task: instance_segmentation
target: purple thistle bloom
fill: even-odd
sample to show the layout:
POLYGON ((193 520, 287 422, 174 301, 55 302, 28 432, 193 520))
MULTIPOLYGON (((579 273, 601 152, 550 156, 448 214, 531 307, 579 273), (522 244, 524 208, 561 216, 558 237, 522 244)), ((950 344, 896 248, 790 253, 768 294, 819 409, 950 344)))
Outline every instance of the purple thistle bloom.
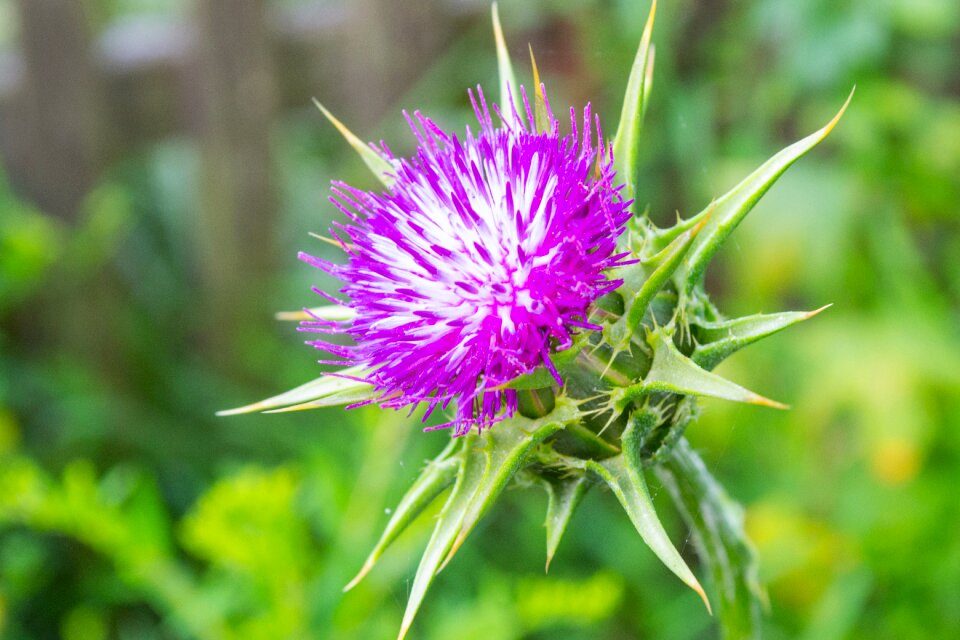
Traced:
POLYGON ((564 136, 546 104, 550 130, 537 132, 532 111, 523 93, 527 124, 514 109, 508 118, 492 107, 502 124, 496 128, 480 87, 477 100, 469 92, 480 127, 476 136, 468 127, 464 139, 448 134, 418 112, 407 119, 420 145, 414 158, 397 160, 384 145, 381 152, 395 168, 394 180, 385 193, 366 192, 335 181, 331 200, 350 220, 332 231, 349 255, 348 263, 339 266, 302 253, 300 258, 343 281, 344 302, 318 291, 323 297, 356 310, 356 319, 345 325, 317 319, 303 323, 302 330, 324 333, 347 333, 356 343, 351 346, 334 345, 322 339, 310 343, 366 370, 363 379, 377 387, 379 405, 395 408, 427 403, 427 414, 456 400, 459 409, 452 425, 457 435, 488 427, 517 410, 517 391, 499 387, 543 364, 563 384, 549 354, 570 346, 578 330, 599 330, 587 320, 592 303, 622 283, 607 278, 605 270, 623 264, 627 254, 616 254, 616 241, 631 215, 616 183, 611 149, 603 144, 598 118, 595 122, 597 145, 591 141, 592 119, 588 104, 579 132, 574 109, 570 109, 571 133, 564 136))

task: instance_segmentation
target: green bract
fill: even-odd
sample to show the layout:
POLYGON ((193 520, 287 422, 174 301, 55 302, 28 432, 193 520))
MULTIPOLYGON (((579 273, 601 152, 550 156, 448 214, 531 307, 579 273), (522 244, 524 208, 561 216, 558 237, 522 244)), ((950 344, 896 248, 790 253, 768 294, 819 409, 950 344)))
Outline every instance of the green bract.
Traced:
MULTIPOLYGON (((350 587, 362 579, 401 532, 434 501, 447 496, 414 578, 399 637, 405 637, 430 585, 511 480, 518 475, 542 485, 549 496, 546 529, 548 566, 574 513, 586 492, 595 485, 607 486, 620 503, 645 543, 672 572, 699 594, 710 609, 706 593, 669 538, 654 509, 647 486, 646 473, 651 470, 667 488, 692 533, 692 537, 713 584, 715 603, 726 637, 756 637, 762 591, 757 580, 754 555, 743 533, 741 512, 711 476, 682 434, 697 413, 696 397, 705 396, 778 408, 786 408, 711 372, 727 355, 819 312, 792 312, 725 319, 707 297, 702 282, 708 263, 735 228, 787 167, 829 135, 844 109, 823 128, 777 153, 739 184, 698 213, 667 228, 657 228, 634 203, 634 216, 619 244, 637 260, 610 276, 624 284, 597 302, 588 321, 603 327, 603 331, 584 332, 572 347, 551 357, 564 383, 561 388, 547 369, 536 370, 506 385, 520 392, 519 413, 482 433, 457 438, 425 468, 393 512, 380 539, 350 587)), ((652 81, 654 3, 629 77, 619 126, 612 143, 617 172, 626 184, 626 197, 634 198, 641 124, 652 81)), ((291 410, 357 402, 373 397, 372 386, 350 379, 324 377, 279 396, 234 411, 291 410)), ((501 104, 509 104, 516 82, 494 4, 493 21, 501 82, 501 104)), ((382 180, 390 167, 324 109, 325 113, 382 180)), ((316 319, 347 320, 343 306, 311 310, 316 319)), ((534 64, 537 114, 544 105, 534 64)))

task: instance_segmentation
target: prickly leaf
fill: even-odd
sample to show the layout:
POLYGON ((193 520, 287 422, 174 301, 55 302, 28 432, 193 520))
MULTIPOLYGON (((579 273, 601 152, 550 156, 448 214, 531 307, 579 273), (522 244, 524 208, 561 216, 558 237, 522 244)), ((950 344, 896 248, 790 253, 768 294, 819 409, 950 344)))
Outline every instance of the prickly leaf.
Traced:
POLYGON ((639 326, 653 298, 669 280, 681 263, 683 258, 703 224, 699 224, 677 238, 652 261, 656 266, 653 271, 645 280, 632 299, 626 302, 626 312, 614 325, 610 326, 608 339, 614 347, 622 349, 629 341, 639 326))
POLYGON ((546 532, 546 570, 548 570, 561 540, 573 515, 589 488, 589 482, 585 474, 581 472, 572 472, 564 477, 544 478, 543 483, 548 495, 547 513, 545 522, 546 532))
POLYGON ((325 405, 318 404, 313 406, 332 406, 357 402, 376 393, 372 385, 355 379, 365 375, 365 370, 359 366, 342 370, 336 375, 326 375, 291 390, 256 403, 242 407, 218 412, 217 416, 225 416, 284 408, 322 400, 330 403, 325 405))
POLYGON ((691 356, 694 363, 707 370, 712 369, 731 354, 759 340, 816 315, 828 306, 809 312, 786 312, 771 314, 761 314, 716 322, 696 322, 693 329, 698 343, 691 356))
POLYGON ((706 468, 703 462, 685 439, 681 439, 672 449, 664 464, 655 467, 656 474, 668 491, 692 534, 694 545, 710 576, 720 625, 726 640, 746 640, 760 637, 761 626, 760 615, 762 606, 766 603, 766 595, 760 583, 756 555, 744 531, 742 508, 732 501, 706 468))
POLYGON ((519 111, 519 91, 509 53, 503 33, 498 10, 498 3, 493 1, 491 9, 496 51, 497 55, 500 91, 500 98, 499 103, 503 108, 503 115, 508 118, 512 117, 513 109, 507 108, 510 104, 519 111))
POLYGON ((843 114, 853 96, 852 92, 837 114, 826 126, 777 153, 733 189, 711 205, 709 219, 703 232, 699 235, 687 257, 684 269, 689 289, 699 284, 708 263, 726 239, 766 192, 791 165, 825 138, 833 129, 843 114))
POLYGON ((390 519, 379 540, 371 552, 357 576, 344 587, 344 591, 350 590, 370 571, 383 553, 410 524, 446 489, 454 482, 461 459, 452 455, 463 443, 459 440, 452 440, 446 449, 426 466, 393 511, 390 519))
POLYGON ((668 568, 701 597, 709 611, 710 605, 703 589, 670 540, 657 515, 648 491, 642 472, 628 466, 624 455, 619 455, 601 462, 591 460, 586 462, 586 468, 596 475, 608 485, 627 513, 641 537, 647 545, 668 568))
POLYGON ((477 487, 461 526, 461 530, 444 561, 443 566, 451 559, 480 519, 487 511, 523 464, 532 449, 578 417, 576 406, 571 400, 561 396, 556 402, 554 409, 547 415, 533 420, 517 415, 501 423, 478 438, 478 447, 482 447, 485 462, 483 475, 477 487))
POLYGON ((275 319, 283 321, 296 321, 325 320, 335 322, 345 322, 354 320, 356 317, 356 310, 345 305, 326 305, 324 306, 296 311, 284 311, 275 313, 275 319))
POLYGON ((418 566, 408 599, 398 638, 401 640, 406 636, 429 587, 453 544, 472 500, 483 478, 485 463, 485 456, 475 435, 470 434, 462 437, 463 445, 458 455, 460 464, 454 486, 441 512, 434 530, 418 566))
POLYGON ((717 375, 703 369, 678 351, 671 336, 661 327, 649 333, 648 341, 654 352, 653 364, 645 380, 638 386, 637 391, 662 391, 687 395, 705 396, 784 409, 785 405, 763 397, 717 375))
POLYGON ((532 46, 530 46, 530 56, 535 92, 534 119, 535 128, 538 132, 545 133, 550 131, 552 127, 547 107, 546 98, 533 51, 532 46))
POLYGON ((629 77, 617 131, 614 138, 613 146, 615 165, 618 174, 627 186, 627 194, 632 198, 635 193, 635 180, 638 169, 637 162, 639 138, 644 110, 645 100, 649 92, 644 86, 648 81, 648 68, 652 70, 652 61, 650 44, 656 9, 656 0, 653 1, 629 77))
POLYGON ((384 185, 389 187, 394 181, 394 174, 396 170, 389 160, 365 143, 351 131, 318 101, 314 100, 316 106, 335 127, 360 156, 367 166, 384 185))

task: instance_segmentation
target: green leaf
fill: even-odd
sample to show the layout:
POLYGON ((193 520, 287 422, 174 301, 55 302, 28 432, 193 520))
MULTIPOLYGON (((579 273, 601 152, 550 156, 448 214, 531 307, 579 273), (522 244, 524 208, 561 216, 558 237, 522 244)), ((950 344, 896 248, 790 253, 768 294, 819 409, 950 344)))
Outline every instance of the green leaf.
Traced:
MULTIPOLYGON (((227 416, 261 411, 276 410, 288 411, 326 406, 333 406, 357 402, 375 397, 377 392, 372 385, 358 380, 337 376, 325 375, 289 391, 255 403, 241 407, 217 412, 217 416, 227 416)), ((343 369, 338 373, 346 376, 361 377, 365 375, 365 369, 359 366, 343 369)))
POLYGON ((380 538, 359 572, 342 590, 348 591, 358 584, 373 567, 385 551, 414 520, 446 489, 454 482, 460 463, 460 459, 451 455, 464 442, 460 439, 453 439, 440 455, 428 463, 421 473, 408 490, 394 511, 380 538))
MULTIPOLYGON (((551 371, 544 366, 540 366, 529 373, 516 378, 502 387, 508 389, 525 390, 540 389, 553 386, 557 383, 551 371)), ((589 336, 586 332, 575 338, 572 346, 562 351, 550 355, 552 363, 563 378, 564 373, 576 360, 577 356, 587 343, 589 336)))
POLYGON ((616 455, 620 453, 620 449, 604 439, 593 431, 579 423, 571 423, 565 428, 563 434, 582 448, 582 454, 589 457, 599 459, 616 455))
POLYGON ((502 108, 503 115, 507 118, 512 118, 513 110, 508 108, 512 101, 513 106, 520 112, 519 91, 509 53, 505 41, 499 16, 498 3, 493 1, 491 8, 492 19, 497 56, 500 90, 500 97, 499 104, 502 108))
POLYGON ((853 95, 852 91, 843 106, 834 118, 823 128, 778 152, 737 186, 695 217, 708 216, 706 227, 697 239, 687 257, 684 269, 688 290, 700 283, 708 263, 726 239, 766 192, 786 170, 791 165, 825 138, 833 129, 845 111, 853 95))
POLYGON ((562 477, 541 478, 548 495, 547 513, 545 522, 546 532, 546 562, 545 571, 548 571, 553 558, 574 512, 584 497, 590 485, 586 475, 582 472, 572 471, 569 475, 562 477))
POLYGON ((711 578, 718 610, 718 616, 724 639, 741 640, 761 637, 761 608, 766 602, 766 595, 759 581, 758 566, 755 552, 744 531, 742 510, 726 493, 709 472, 700 458, 685 439, 679 439, 664 463, 653 468, 668 491, 691 532, 694 545, 711 578))
POLYGON ((367 166, 381 182, 385 186, 389 187, 393 184, 396 167, 385 157, 366 144, 353 133, 318 101, 314 98, 314 104, 335 127, 360 156, 367 166))
POLYGON ((398 638, 402 640, 407 634, 428 589, 461 528, 462 523, 472 500, 484 477, 485 465, 485 456, 482 450, 478 449, 478 436, 471 434, 462 437, 463 444, 459 454, 460 464, 454 486, 438 518, 436 526, 419 564, 411 589, 398 638))
POLYGON ((644 542, 668 568, 699 595, 710 612, 710 604, 703 589, 670 540, 655 511, 642 471, 634 465, 629 465, 625 454, 599 462, 590 460, 586 462, 586 468, 595 474, 608 485, 627 513, 644 542))
POLYGON ((738 350, 797 323, 815 316, 831 305, 827 305, 819 309, 809 312, 785 312, 773 314, 760 314, 717 322, 695 322, 693 330, 698 343, 691 356, 694 363, 706 370, 711 370, 724 359, 738 350))
POLYGON ((649 333, 648 342, 655 353, 650 371, 643 382, 625 391, 625 396, 629 397, 639 392, 660 391, 691 395, 714 397, 739 402, 762 405, 786 410, 785 405, 763 397, 717 375, 703 369, 678 351, 671 337, 664 328, 659 328, 649 333))
POLYGON ((470 504, 468 511, 462 522, 461 529, 444 562, 441 569, 450 561, 477 523, 489 509, 514 475, 523 465, 532 449, 569 423, 578 419, 579 413, 575 403, 562 396, 557 398, 555 408, 548 415, 532 420, 519 415, 504 421, 481 436, 485 461, 483 477, 470 504))
MULTIPOLYGON (((618 127, 613 144, 615 168, 619 179, 626 184, 628 197, 635 197, 635 180, 638 169, 637 164, 639 137, 646 101, 649 91, 646 85, 652 80, 652 52, 650 44, 656 9, 656 0, 652 4, 628 81, 618 127)), ((636 212, 636 202, 633 206, 636 212)))

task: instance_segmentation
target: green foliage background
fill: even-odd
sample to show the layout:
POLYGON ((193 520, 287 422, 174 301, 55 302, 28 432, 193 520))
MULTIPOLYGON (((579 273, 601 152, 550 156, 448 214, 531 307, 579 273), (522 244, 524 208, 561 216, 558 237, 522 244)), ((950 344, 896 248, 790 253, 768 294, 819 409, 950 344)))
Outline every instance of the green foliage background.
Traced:
MULTIPOLYGON (((953 0, 760 0, 704 3, 662 2, 656 30, 656 79, 647 118, 639 197, 659 219, 696 212, 778 148, 826 122, 856 83, 855 101, 829 140, 788 172, 738 231, 707 283, 730 315, 835 305, 820 317, 730 359, 723 375, 794 406, 788 413, 710 402, 688 436, 717 475, 744 505, 770 597, 767 638, 949 638, 960 626, 960 219, 960 6, 953 0)), ((283 182, 281 248, 290 256, 244 338, 232 346, 232 367, 223 369, 195 341, 202 323, 193 275, 198 152, 193 141, 174 138, 128 156, 88 198, 79 229, 69 229, 0 188, 0 638, 109 638, 389 638, 395 634, 430 517, 401 539, 359 588, 340 594, 386 522, 386 512, 425 460, 444 445, 446 434, 421 434, 415 421, 373 408, 217 419, 212 413, 294 386, 317 375, 316 355, 289 326, 263 324, 274 310, 311 305, 317 273, 293 258, 333 218, 324 187, 333 176, 366 185, 362 168, 323 120, 306 106, 277 123, 276 153, 283 182)), ((440 578, 413 630, 417 638, 711 638, 715 630, 700 604, 651 556, 609 494, 589 495, 547 575, 543 575, 543 493, 518 489, 510 492, 440 578)), ((502 1, 506 34, 562 32, 537 54, 554 105, 593 101, 610 128, 648 6, 628 0, 502 1)), ((470 120, 464 89, 478 82, 494 88, 496 64, 484 15, 423 73, 377 130, 357 132, 406 152, 411 143, 398 109, 422 109, 453 129, 470 120)), ((122 13, 183 11, 183 1, 102 2, 105 19, 122 13)), ((685 536, 665 496, 660 506, 677 541, 685 536)))

